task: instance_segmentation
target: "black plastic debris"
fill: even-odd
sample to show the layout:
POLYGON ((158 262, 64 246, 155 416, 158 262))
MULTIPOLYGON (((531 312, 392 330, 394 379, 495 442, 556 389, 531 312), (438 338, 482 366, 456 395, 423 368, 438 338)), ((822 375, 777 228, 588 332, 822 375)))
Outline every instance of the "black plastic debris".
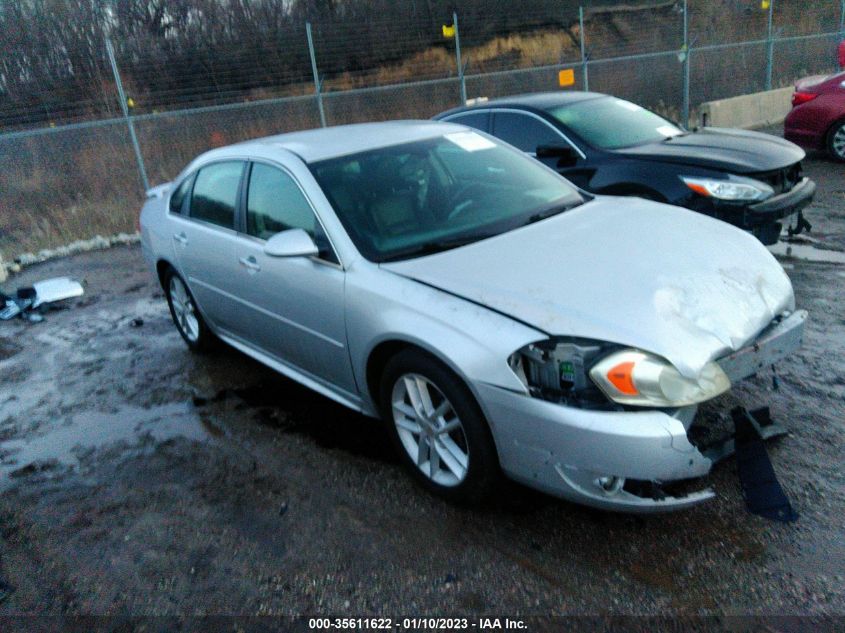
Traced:
POLYGON ((738 474, 747 509, 754 514, 778 521, 789 522, 797 520, 798 514, 792 507, 777 478, 765 447, 762 427, 770 426, 772 422, 767 407, 750 412, 740 406, 731 411, 735 427, 735 449, 738 474))
POLYGON ((16 293, 19 300, 34 300, 37 295, 36 291, 34 287, 22 287, 18 288, 16 293))

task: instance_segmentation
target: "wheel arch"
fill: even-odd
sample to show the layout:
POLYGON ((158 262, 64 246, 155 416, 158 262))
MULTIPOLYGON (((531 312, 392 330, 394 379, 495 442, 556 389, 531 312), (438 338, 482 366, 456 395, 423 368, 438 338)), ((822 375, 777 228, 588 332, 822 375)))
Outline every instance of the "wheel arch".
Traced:
POLYGON ((377 343, 372 349, 368 355, 366 363, 366 374, 365 379, 368 396, 376 413, 382 415, 380 399, 379 400, 380 383, 386 367, 391 358, 406 350, 415 350, 430 357, 450 370, 461 380, 478 403, 478 398, 471 386, 470 382, 460 369, 444 355, 430 348, 409 339, 395 337, 391 337, 377 343))
POLYGON ((176 270, 175 266, 171 262, 164 258, 160 258, 156 263, 156 271, 159 282, 163 290, 165 286, 165 278, 169 270, 176 270))

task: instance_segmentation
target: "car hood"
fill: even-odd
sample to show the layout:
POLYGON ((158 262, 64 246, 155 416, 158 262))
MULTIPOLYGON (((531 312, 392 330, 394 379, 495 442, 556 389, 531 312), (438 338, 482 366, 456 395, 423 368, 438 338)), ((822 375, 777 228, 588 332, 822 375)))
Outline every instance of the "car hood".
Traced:
POLYGON ((714 128, 704 128, 699 131, 669 138, 663 141, 614 151, 628 157, 711 168, 739 174, 770 171, 784 168, 802 160, 805 155, 804 151, 793 143, 771 135, 745 130, 714 128))
POLYGON ((792 287, 781 266, 757 239, 727 224, 684 209, 635 198, 600 197, 571 211, 467 246, 411 260, 381 264, 383 268, 513 317, 547 334, 575 336, 622 344, 661 355, 688 377, 696 377, 707 362, 745 345, 779 314, 795 308, 792 287))

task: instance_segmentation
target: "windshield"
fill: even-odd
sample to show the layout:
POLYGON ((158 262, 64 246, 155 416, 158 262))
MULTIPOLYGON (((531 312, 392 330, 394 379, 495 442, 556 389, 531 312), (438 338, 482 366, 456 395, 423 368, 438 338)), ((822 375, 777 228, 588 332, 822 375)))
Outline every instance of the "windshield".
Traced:
POLYGON ((589 144, 599 149, 615 149, 634 146, 663 140, 682 134, 683 130, 658 115, 630 102, 613 97, 584 100, 573 104, 549 109, 549 113, 589 144))
POLYGON ((369 260, 378 262, 402 259, 437 252, 496 235, 565 210, 583 202, 577 190, 564 179, 523 154, 471 131, 459 131, 441 137, 379 149, 314 163, 310 168, 358 250, 369 260))

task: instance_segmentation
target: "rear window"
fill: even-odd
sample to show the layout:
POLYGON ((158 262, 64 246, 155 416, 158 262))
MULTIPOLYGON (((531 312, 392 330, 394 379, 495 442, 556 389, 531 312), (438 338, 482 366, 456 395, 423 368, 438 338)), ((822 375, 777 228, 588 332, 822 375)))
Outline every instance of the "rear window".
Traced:
POLYGON ((656 114, 633 103, 613 97, 591 99, 550 109, 549 113, 593 147, 604 149, 615 149, 640 145, 663 140, 684 133, 677 126, 656 114))

